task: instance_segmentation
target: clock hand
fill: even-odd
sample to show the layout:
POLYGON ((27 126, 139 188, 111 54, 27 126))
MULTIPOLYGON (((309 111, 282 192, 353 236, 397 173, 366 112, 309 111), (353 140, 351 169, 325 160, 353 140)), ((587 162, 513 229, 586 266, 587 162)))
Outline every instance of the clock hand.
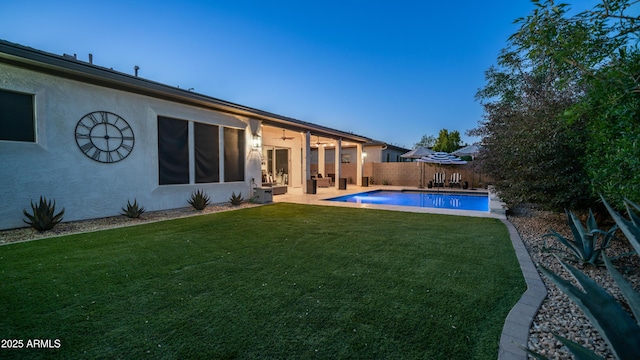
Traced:
POLYGON ((105 134, 104 138, 106 143, 107 151, 108 153, 110 150, 109 145, 109 141, 110 137, 108 133, 109 125, 109 124, 105 122, 104 124, 105 126, 105 134))

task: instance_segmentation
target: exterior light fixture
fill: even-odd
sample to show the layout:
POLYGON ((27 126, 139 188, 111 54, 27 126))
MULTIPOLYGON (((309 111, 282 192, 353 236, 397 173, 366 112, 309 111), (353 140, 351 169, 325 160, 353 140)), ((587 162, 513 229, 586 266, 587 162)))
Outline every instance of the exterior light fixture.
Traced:
POLYGON ((260 149, 262 145, 261 141, 261 137, 257 134, 253 134, 253 144, 252 142, 253 149, 260 149))

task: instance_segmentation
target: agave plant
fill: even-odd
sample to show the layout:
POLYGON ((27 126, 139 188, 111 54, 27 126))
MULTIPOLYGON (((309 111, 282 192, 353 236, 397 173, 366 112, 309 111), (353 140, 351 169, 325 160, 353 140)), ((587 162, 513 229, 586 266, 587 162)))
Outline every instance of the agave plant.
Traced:
POLYGON ((229 200, 232 205, 237 206, 241 204, 244 200, 241 194, 235 195, 235 192, 232 192, 232 195, 229 200))
POLYGON ((136 199, 134 199, 134 203, 132 205, 129 200, 128 200, 126 209, 123 206, 122 210, 121 215, 128 216, 126 217, 135 219, 139 218, 146 211, 144 207, 139 206, 136 199))
POLYGON ((584 229, 578 217, 573 212, 565 210, 567 216, 567 220, 573 236, 573 240, 566 238, 552 229, 550 234, 544 236, 555 236, 557 240, 570 250, 570 254, 579 262, 586 263, 596 266, 603 266, 604 264, 601 259, 601 253, 609 246, 611 239, 615 238, 614 234, 617 229, 617 225, 615 225, 606 232, 599 229, 591 209, 584 229), (599 242, 599 238, 602 238, 599 242))
POLYGON ((210 204, 210 197, 202 190, 197 190, 192 193, 191 197, 188 201, 189 204, 193 206, 196 210, 202 210, 206 208, 206 206, 210 204))
MULTIPOLYGON (((540 270, 573 301, 577 304, 607 343, 615 357, 622 360, 631 359, 637 359, 640 352, 640 293, 634 290, 633 286, 616 269, 606 255, 602 254, 603 261, 609 273, 621 291, 635 319, 609 294, 600 286, 583 273, 558 259, 576 280, 582 288, 582 290, 543 266, 539 265, 540 270)), ((635 250, 636 254, 640 254, 640 219, 633 210, 640 211, 640 207, 626 198, 624 201, 631 220, 626 219, 613 209, 603 198, 603 202, 612 216, 635 250)), ((591 350, 558 335, 553 335, 559 340, 574 354, 577 359, 600 359, 600 357, 591 350)), ((542 359, 541 355, 530 353, 537 358, 542 359)))
POLYGON ((55 199, 52 204, 52 200, 47 201, 46 197, 40 196, 39 205, 35 206, 31 200, 31 205, 33 214, 29 214, 24 208, 23 212, 28 220, 23 219, 24 222, 40 232, 43 232, 51 229, 61 221, 64 213, 64 208, 57 214, 55 214, 55 199))
POLYGON ((640 211, 640 206, 630 200, 625 198, 624 201, 625 206, 631 220, 628 220, 623 217, 617 212, 603 199, 603 202, 617 224, 628 239, 635 250, 636 254, 640 255, 640 217, 633 210, 640 211))

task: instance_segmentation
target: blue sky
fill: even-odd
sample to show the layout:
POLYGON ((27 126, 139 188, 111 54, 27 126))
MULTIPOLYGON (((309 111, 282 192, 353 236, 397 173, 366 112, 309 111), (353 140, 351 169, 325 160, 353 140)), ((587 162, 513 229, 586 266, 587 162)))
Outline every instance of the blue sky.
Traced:
POLYGON ((135 65, 140 67, 139 76, 243 105, 365 136, 409 148, 424 135, 437 136, 440 129, 458 130, 466 143, 478 140, 467 137, 464 132, 476 126, 482 115, 482 107, 474 100, 475 92, 485 84, 484 73, 496 60, 508 37, 517 30, 514 20, 530 13, 534 6, 529 0, 455 1, 253 1, 146 1, 57 1, 3 0, 0 4, 0 39, 56 54, 75 54, 86 62, 91 52, 95 64, 131 74, 135 65))

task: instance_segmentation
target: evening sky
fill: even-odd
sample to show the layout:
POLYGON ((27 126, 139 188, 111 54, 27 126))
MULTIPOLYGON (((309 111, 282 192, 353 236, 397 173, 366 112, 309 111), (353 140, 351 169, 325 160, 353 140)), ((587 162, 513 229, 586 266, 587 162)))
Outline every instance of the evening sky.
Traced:
POLYGON ((465 141, 471 143, 479 139, 467 137, 464 132, 475 127, 482 116, 482 107, 475 99, 476 91, 485 85, 484 73, 496 60, 508 37, 518 29, 514 20, 530 13, 534 6, 529 0, 393 1, 242 1, 168 1, 130 0, 99 1, 3 0, 0 4, 0 39, 56 54, 76 54, 80 60, 88 61, 88 53, 93 54, 94 64, 131 74, 138 65, 140 77, 243 105, 349 132, 409 148, 424 135, 437 136, 440 129, 458 130, 465 141))

